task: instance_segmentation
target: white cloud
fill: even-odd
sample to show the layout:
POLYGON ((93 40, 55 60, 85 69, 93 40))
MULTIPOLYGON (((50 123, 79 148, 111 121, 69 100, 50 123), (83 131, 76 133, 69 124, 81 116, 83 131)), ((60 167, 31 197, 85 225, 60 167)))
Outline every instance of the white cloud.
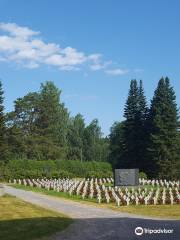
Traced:
POLYGON ((0 58, 15 62, 25 67, 32 68, 40 66, 41 64, 45 64, 55 66, 62 70, 77 70, 79 65, 81 65, 86 62, 93 63, 98 55, 99 54, 86 55, 82 52, 79 51, 74 48, 70 47, 61 48, 58 44, 50 43, 46 43, 42 41, 42 40, 38 38, 39 32, 32 31, 32 30, 26 27, 21 27, 14 23, 0 23, 0 30, 7 33, 0 36, 0 58))
POLYGON ((90 68, 92 71, 96 71, 101 70, 107 68, 107 66, 112 64, 112 61, 108 61, 104 62, 102 59, 102 55, 100 54, 93 54, 89 56, 89 59, 93 60, 93 62, 90 66, 90 68))
POLYGON ((40 32, 31 30, 27 27, 18 26, 17 24, 13 23, 0 23, 0 61, 9 62, 14 62, 23 67, 30 68, 37 68, 44 64, 50 66, 56 67, 60 70, 67 71, 78 70, 82 69, 85 64, 89 67, 90 70, 95 71, 104 69, 106 74, 117 75, 122 75, 127 73, 127 70, 119 69, 108 69, 114 63, 111 61, 104 61, 102 54, 97 53, 93 53, 88 55, 76 49, 69 46, 64 48, 60 47, 60 45, 53 43, 46 43, 40 39, 40 32))
POLYGON ((38 32, 32 31, 32 30, 26 27, 21 27, 14 23, 0 23, 0 29, 4 31, 9 32, 9 33, 11 36, 15 36, 21 38, 25 38, 25 39, 30 37, 34 35, 38 35, 40 33, 38 32))
POLYGON ((106 70, 105 73, 107 73, 107 74, 115 76, 124 75, 130 72, 128 71, 130 70, 117 68, 115 69, 106 70))

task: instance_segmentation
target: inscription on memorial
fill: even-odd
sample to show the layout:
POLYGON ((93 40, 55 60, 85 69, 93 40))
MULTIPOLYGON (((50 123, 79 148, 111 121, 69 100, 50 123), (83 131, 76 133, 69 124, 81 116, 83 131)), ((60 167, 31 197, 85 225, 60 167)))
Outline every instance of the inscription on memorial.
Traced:
POLYGON ((115 169, 115 186, 129 186, 127 185, 132 186, 139 185, 139 170, 137 169, 115 169))

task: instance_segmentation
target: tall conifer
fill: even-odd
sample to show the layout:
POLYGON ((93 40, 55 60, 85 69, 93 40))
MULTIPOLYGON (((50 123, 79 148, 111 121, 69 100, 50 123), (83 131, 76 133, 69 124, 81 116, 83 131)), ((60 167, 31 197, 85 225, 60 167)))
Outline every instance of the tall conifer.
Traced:
POLYGON ((176 173, 177 159, 177 142, 178 114, 176 102, 176 98, 175 93, 173 89, 170 85, 169 79, 167 78, 161 78, 155 91, 154 96, 152 100, 149 115, 149 128, 150 138, 148 151, 150 156, 149 160, 151 163, 150 169, 152 174, 157 177, 167 178, 171 178, 175 177, 176 173))
POLYGON ((126 119, 124 123, 124 137, 123 135, 124 143, 124 159, 126 159, 127 165, 127 167, 140 168, 140 170, 144 170, 145 164, 145 142, 146 144, 145 137, 146 139, 145 133, 146 133, 145 129, 145 125, 147 109, 146 99, 144 95, 143 85, 141 80, 139 88, 136 80, 132 80, 130 84, 130 88, 128 98, 126 103, 124 112, 124 116, 126 119))

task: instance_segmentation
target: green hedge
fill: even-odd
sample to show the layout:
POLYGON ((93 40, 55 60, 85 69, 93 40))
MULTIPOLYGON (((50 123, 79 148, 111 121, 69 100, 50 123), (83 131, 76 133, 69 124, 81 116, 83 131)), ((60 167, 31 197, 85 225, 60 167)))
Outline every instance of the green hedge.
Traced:
POLYGON ((65 178, 70 177, 68 178, 79 177, 96 177, 100 178, 105 177, 112 177, 112 169, 110 164, 105 162, 84 162, 68 160, 58 161, 59 160, 53 161, 49 160, 44 161, 28 160, 11 160, 5 165, 0 165, 0 179, 29 178, 44 178, 42 177, 51 178, 65 178))

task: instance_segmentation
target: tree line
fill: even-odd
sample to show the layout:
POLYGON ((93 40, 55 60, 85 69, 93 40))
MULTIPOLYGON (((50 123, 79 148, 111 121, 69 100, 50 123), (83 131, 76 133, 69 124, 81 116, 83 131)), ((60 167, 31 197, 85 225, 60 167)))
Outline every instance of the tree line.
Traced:
POLYGON ((150 177, 173 178, 178 178, 180 171, 180 139, 178 111, 175 93, 167 77, 161 78, 155 91, 149 107, 145 95, 142 81, 131 80, 129 92, 124 109, 124 120, 120 122, 115 122, 111 128, 109 137, 103 137, 102 131, 96 118, 90 124, 86 125, 83 117, 80 113, 72 117, 62 101, 61 100, 61 91, 55 86, 53 82, 46 82, 42 84, 38 92, 31 92, 24 96, 14 101, 14 110, 5 114, 3 105, 4 95, 2 84, 0 81, 0 159, 6 162, 11 159, 52 160, 80 160, 81 162, 90 161, 97 161, 110 162, 114 168, 138 168, 150 177))
POLYGON ((41 84, 39 92, 31 92, 21 98, 16 99, 14 102, 14 110, 4 115, 4 105, 3 107, 4 93, 2 87, 2 83, 0 83, 0 159, 7 161, 10 159, 25 159, 48 160, 52 160, 59 159, 64 160, 97 161, 107 161, 108 155, 108 139, 102 137, 102 133, 97 119, 94 119, 89 125, 85 125, 84 117, 78 113, 75 117, 71 117, 69 111, 61 101, 61 91, 55 86, 53 82, 48 82, 41 84))

